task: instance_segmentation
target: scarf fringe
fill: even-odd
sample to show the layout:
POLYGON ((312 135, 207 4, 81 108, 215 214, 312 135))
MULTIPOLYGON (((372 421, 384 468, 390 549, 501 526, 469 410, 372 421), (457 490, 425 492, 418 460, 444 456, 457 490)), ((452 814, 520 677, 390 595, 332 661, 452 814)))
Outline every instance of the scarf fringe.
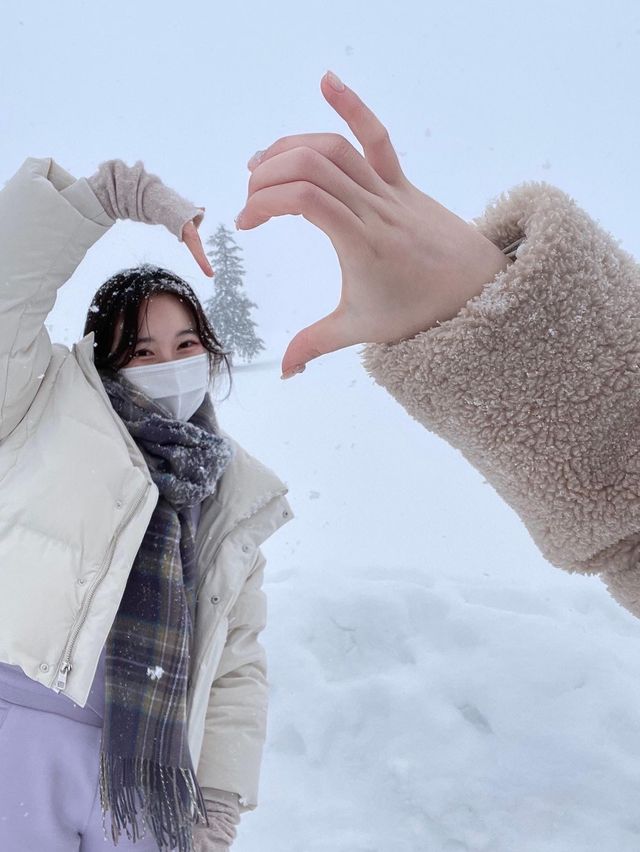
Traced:
POLYGON ((130 841, 135 842, 145 835, 147 825, 157 842, 160 852, 193 852, 193 825, 201 821, 209 826, 204 797, 192 770, 176 767, 164 767, 147 759, 100 754, 100 792, 103 815, 103 829, 107 812, 111 809, 111 836, 116 847, 123 830, 130 841), (138 815, 142 815, 143 832, 138 821, 138 815))

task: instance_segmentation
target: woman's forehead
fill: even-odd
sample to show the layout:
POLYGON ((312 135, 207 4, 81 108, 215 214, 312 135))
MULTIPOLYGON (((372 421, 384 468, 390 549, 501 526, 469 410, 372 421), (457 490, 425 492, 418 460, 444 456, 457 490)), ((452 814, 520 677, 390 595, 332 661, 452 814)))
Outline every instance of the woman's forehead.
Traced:
POLYGON ((140 304, 139 317, 141 323, 170 322, 191 322, 193 317, 191 306, 178 296, 168 293, 158 293, 151 296, 140 304))

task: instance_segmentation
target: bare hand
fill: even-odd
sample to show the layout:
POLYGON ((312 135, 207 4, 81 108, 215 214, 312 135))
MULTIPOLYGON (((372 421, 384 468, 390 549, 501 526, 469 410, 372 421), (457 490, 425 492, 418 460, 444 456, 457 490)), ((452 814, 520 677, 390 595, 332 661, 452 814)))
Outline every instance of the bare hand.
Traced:
POLYGON ((321 90, 326 100, 346 122, 362 146, 364 157, 346 138, 332 133, 306 134, 281 138, 251 162, 247 204, 237 219, 237 228, 248 230, 268 221, 273 215, 300 214, 326 233, 336 250, 342 273, 342 290, 339 304, 331 313, 295 335, 285 353, 282 364, 283 376, 300 371, 309 360, 353 344, 368 342, 397 342, 454 316, 465 302, 511 262, 471 225, 413 186, 404 175, 386 129, 356 94, 329 73, 322 78, 321 90))
POLYGON ((182 239, 205 275, 209 277, 213 277, 214 273, 206 255, 196 226, 192 220, 184 225, 182 233, 182 239))

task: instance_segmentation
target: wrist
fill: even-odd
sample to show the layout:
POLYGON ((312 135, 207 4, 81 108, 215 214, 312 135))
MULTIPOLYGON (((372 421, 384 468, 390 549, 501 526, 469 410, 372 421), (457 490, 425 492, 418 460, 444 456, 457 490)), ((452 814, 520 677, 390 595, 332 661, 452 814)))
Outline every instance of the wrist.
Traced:
POLYGON ((436 315, 434 325, 454 318, 469 301, 480 294, 488 284, 513 264, 517 246, 510 246, 511 251, 508 255, 496 245, 478 232, 473 232, 473 237, 466 248, 455 267, 455 271, 440 292, 441 297, 435 311, 436 315))

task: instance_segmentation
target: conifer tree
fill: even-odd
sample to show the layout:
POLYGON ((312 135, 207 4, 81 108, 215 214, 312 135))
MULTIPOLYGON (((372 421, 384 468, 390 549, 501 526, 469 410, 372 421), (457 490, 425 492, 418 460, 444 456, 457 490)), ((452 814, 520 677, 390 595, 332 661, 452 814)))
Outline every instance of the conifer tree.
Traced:
POLYGON ((256 323, 250 317, 250 310, 258 306, 243 293, 243 276, 245 272, 240 256, 242 250, 236 243, 230 230, 221 223, 214 234, 205 242, 210 249, 207 253, 215 272, 214 283, 214 295, 206 301, 203 307, 220 341, 227 350, 247 361, 253 360, 258 353, 265 348, 263 340, 256 335, 256 323))

